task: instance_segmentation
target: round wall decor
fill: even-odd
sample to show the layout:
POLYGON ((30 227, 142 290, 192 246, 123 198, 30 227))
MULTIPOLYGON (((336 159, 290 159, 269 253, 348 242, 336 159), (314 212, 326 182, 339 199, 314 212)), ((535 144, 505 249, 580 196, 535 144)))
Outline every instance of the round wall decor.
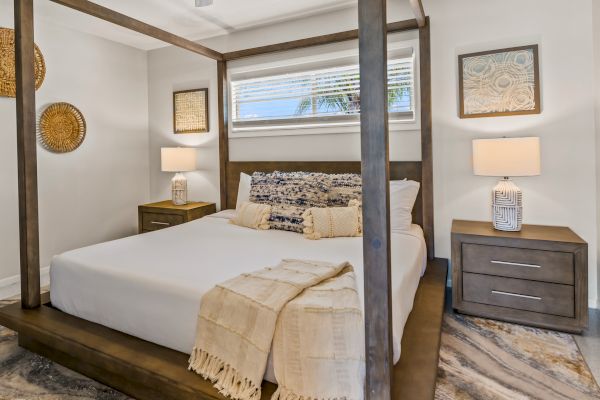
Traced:
POLYGON ((42 146, 52 152, 61 153, 71 152, 79 147, 85 138, 86 132, 86 125, 84 117, 78 109, 72 105, 68 103, 61 102, 52 104, 45 109, 40 118, 39 125, 39 136, 42 146))
MULTIPOLYGON (((0 28, 0 96, 5 97, 16 97, 16 83, 15 60, 15 34, 13 29, 5 28, 0 28)), ((35 88, 39 89, 44 81, 46 70, 45 62, 42 54, 39 48, 35 45, 35 88)))

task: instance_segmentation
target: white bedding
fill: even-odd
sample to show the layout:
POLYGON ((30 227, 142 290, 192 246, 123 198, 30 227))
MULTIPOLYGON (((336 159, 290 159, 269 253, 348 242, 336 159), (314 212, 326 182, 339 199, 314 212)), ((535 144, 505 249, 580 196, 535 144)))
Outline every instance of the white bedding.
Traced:
MULTIPOLYGON (((70 251, 54 257, 50 267, 51 287, 50 295, 53 306, 67 313, 129 334, 166 347, 189 354, 193 348, 197 317, 201 297, 216 284, 243 273, 278 264, 284 258, 308 259, 333 262, 349 261, 355 268, 360 296, 363 300, 363 284, 362 238, 337 238, 311 241, 299 234, 275 230, 259 231, 228 224, 231 211, 225 211, 195 221, 159 231, 134 236, 70 251)), ((415 293, 426 264, 426 251, 421 228, 414 224, 409 232, 392 233, 393 342, 395 363, 400 358, 400 341, 406 320, 412 308, 415 293)), ((273 381, 272 371, 267 371, 266 379, 273 381)))

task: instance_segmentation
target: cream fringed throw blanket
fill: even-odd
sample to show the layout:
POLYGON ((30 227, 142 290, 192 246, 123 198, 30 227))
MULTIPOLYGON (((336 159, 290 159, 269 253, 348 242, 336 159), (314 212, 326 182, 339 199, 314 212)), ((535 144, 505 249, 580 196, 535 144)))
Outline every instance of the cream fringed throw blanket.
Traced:
POLYGON ((199 314, 195 346, 190 359, 189 368, 210 380, 222 394, 237 400, 259 400, 261 396, 261 385, 272 346, 275 373, 279 386, 272 400, 359 400, 363 398, 364 366, 364 324, 352 266, 347 263, 337 265, 326 263, 284 259, 278 266, 242 275, 218 285, 203 296, 199 314))

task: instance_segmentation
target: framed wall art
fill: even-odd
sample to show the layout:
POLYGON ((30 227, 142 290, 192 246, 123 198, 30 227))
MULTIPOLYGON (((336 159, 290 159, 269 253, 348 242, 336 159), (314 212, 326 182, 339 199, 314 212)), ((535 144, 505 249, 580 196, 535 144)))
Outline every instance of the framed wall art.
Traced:
POLYGON ((209 131, 208 96, 208 89, 195 89, 191 90, 179 91, 173 93, 173 111, 174 133, 179 134, 204 133, 209 131))
POLYGON ((458 59, 460 118, 470 118, 533 114, 541 113, 538 53, 538 45, 517 47, 460 55, 458 59))

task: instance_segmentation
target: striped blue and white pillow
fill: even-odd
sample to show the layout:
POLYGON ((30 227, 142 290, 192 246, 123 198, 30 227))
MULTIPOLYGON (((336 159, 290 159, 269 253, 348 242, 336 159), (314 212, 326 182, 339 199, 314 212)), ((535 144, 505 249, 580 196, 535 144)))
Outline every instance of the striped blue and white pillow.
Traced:
POLYGON ((296 172, 284 172, 276 171, 272 173, 255 172, 252 176, 250 196, 250 202, 272 205, 271 216, 269 222, 271 229, 276 229, 302 233, 304 228, 302 214, 311 207, 327 207, 329 190, 332 179, 326 174, 320 173, 296 172))
POLYGON ((362 179, 360 174, 345 173, 343 174, 329 174, 330 182, 330 190, 328 200, 328 207, 347 207, 351 200, 361 200, 362 196, 362 179))

